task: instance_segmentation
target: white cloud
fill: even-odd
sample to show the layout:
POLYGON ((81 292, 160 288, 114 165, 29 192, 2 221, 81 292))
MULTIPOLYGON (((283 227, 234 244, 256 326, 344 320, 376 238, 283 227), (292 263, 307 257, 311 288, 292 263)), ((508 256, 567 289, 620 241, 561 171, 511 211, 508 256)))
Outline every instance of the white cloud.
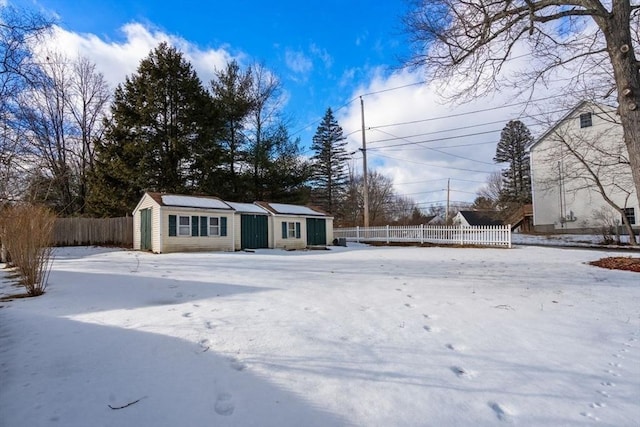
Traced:
POLYGON ((296 51, 288 49, 285 54, 285 62, 288 68, 293 72, 297 74, 305 74, 309 72, 313 69, 313 64, 312 60, 305 55, 303 51, 296 51))
POLYGON ((333 63, 333 59, 326 49, 321 48, 314 44, 310 45, 310 51, 315 57, 319 58, 324 65, 326 69, 332 68, 333 63))
MULTIPOLYGON (((484 184, 490 172, 500 170, 502 165, 493 164, 493 158, 501 130, 508 121, 522 115, 524 106, 502 108, 512 102, 516 93, 507 91, 495 94, 492 98, 486 97, 455 105, 447 104, 439 94, 441 89, 437 83, 421 83, 424 77, 418 72, 402 70, 387 74, 381 69, 373 70, 368 83, 355 89, 350 98, 357 98, 348 107, 337 112, 339 122, 348 138, 350 151, 358 151, 362 144, 360 94, 369 94, 363 96, 369 171, 374 169, 393 179, 397 192, 412 198, 425 208, 431 203, 443 204, 447 197, 447 180, 451 179, 450 200, 471 202, 476 198, 476 193, 484 184)), ((358 153, 354 165, 358 171, 362 171, 362 156, 358 153)), ((528 126, 530 121, 523 119, 528 126)))
POLYGON ((121 28, 124 37, 122 41, 109 41, 92 34, 78 34, 56 26, 51 39, 45 48, 63 53, 70 57, 83 56, 92 60, 103 74, 112 87, 124 81, 125 77, 135 72, 141 60, 145 58, 159 43, 166 42, 179 49, 193 66, 206 87, 213 76, 214 70, 224 68, 230 60, 235 59, 241 62, 245 55, 239 54, 234 56, 227 48, 209 49, 202 49, 182 38, 149 27, 139 23, 129 23, 121 28))

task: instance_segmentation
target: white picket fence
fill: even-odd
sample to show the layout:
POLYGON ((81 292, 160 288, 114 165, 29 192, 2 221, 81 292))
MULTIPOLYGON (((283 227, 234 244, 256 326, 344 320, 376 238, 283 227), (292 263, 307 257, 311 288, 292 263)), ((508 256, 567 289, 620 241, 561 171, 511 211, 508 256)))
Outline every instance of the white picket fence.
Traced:
POLYGON ((344 238, 349 242, 403 242, 445 244, 473 245, 484 246, 502 246, 511 248, 511 225, 495 226, 427 226, 423 225, 413 226, 387 226, 376 227, 362 227, 338 228, 334 229, 334 238, 344 238))

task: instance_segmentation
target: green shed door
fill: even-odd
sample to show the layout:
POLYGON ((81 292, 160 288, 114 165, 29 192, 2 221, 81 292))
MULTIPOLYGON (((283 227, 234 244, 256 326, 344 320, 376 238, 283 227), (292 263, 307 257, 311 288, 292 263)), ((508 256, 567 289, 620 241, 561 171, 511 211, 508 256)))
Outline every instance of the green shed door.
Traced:
POLYGON ((151 214, 152 210, 149 208, 140 211, 141 227, 141 250, 151 250, 152 223, 151 214))
POLYGON ((322 245, 326 245, 326 219, 311 218, 307 218, 306 222, 307 230, 307 246, 322 245))
POLYGON ((245 215, 241 215, 241 249, 251 249, 268 248, 268 220, 266 215, 253 215, 247 214, 245 215))

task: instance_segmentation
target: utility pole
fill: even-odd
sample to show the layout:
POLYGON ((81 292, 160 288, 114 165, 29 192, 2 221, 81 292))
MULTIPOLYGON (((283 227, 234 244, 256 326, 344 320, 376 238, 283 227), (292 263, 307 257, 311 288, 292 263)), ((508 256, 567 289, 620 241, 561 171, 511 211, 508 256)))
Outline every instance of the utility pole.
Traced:
POLYGON ((445 225, 448 225, 450 205, 450 177, 447 182, 447 199, 446 204, 445 221, 445 225))
POLYGON ((363 185, 364 221, 364 227, 369 227, 369 213, 368 190, 368 180, 367 163, 366 140, 365 129, 364 106, 362 96, 360 96, 361 106, 362 130, 362 149, 361 149, 363 156, 363 185))

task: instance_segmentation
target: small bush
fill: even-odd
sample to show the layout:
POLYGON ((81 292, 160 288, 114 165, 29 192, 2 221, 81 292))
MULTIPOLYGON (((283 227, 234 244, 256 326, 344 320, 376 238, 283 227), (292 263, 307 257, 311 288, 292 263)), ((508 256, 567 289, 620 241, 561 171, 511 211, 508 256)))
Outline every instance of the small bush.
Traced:
POLYGON ((19 282, 26 288, 28 295, 35 296, 43 294, 46 287, 52 259, 52 249, 51 244, 53 229, 55 221, 55 215, 48 209, 44 207, 25 204, 11 207, 4 211, 2 222, 3 234, 2 239, 6 246, 11 260, 11 264, 19 274, 19 282))

